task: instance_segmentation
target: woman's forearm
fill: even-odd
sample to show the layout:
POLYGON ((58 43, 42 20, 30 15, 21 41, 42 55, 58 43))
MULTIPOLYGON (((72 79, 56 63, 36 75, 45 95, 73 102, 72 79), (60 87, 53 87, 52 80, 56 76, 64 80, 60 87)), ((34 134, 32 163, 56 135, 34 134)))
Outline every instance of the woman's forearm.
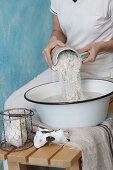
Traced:
POLYGON ((52 31, 51 37, 49 43, 51 43, 57 40, 59 40, 64 43, 65 43, 67 39, 65 35, 61 32, 59 31, 53 30, 53 33, 52 31))
POLYGON ((113 40, 109 40, 111 41, 104 42, 100 42, 98 43, 99 47, 99 52, 113 52, 113 40))

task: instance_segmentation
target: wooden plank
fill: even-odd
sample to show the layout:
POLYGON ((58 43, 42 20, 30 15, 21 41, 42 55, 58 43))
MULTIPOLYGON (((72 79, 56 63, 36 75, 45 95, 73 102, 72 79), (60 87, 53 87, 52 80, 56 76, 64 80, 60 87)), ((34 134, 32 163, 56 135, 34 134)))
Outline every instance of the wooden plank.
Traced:
POLYGON ((78 159, 76 162, 75 160, 75 162, 70 168, 70 170, 80 170, 80 167, 78 159))
POLYGON ((69 167, 65 169, 68 170, 82 170, 81 166, 80 168, 80 164, 79 159, 78 161, 74 161, 76 162, 69 168, 69 167))
POLYGON ((27 162, 29 156, 37 150, 34 146, 26 150, 17 152, 13 152, 8 155, 8 161, 12 162, 16 162, 25 163, 27 162))
POLYGON ((2 161, 7 159, 7 154, 8 156, 9 152, 6 152, 0 149, 0 160, 2 160, 2 161))
POLYGON ((74 148, 67 146, 65 146, 53 157, 52 158, 50 161, 51 166, 54 166, 64 168, 71 167, 75 162, 76 161, 82 156, 81 151, 74 148))
POLYGON ((8 169, 11 170, 27 170, 27 165, 22 165, 18 163, 14 162, 8 162, 8 169))
POLYGON ((28 163, 32 164, 32 165, 47 166, 49 165, 50 159, 53 155, 54 157, 54 154, 58 152, 63 146, 62 145, 58 145, 50 144, 51 145, 46 145, 42 147, 39 149, 28 158, 28 163))
POLYGON ((113 98, 112 98, 109 105, 108 113, 113 113, 113 98))

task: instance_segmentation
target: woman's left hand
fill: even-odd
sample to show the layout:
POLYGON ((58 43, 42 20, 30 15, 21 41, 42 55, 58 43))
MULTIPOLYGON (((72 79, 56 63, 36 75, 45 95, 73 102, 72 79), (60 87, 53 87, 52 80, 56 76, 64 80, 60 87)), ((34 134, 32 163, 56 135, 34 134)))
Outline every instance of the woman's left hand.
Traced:
POLYGON ((89 52, 90 55, 88 57, 88 59, 87 57, 84 61, 83 59, 83 63, 92 62, 94 62, 98 53, 100 50, 100 44, 102 43, 93 43, 89 44, 82 49, 78 50, 78 54, 79 53, 89 52))

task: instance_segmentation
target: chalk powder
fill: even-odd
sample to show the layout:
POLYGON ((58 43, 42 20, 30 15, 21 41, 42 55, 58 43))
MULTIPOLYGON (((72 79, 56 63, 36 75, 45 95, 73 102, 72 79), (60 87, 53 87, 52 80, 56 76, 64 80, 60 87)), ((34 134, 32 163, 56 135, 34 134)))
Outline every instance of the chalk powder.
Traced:
POLYGON ((82 60, 79 56, 78 58, 73 51, 68 51, 63 52, 59 55, 58 62, 56 66, 53 66, 53 70, 58 72, 59 76, 59 79, 62 85, 62 98, 67 101, 75 101, 84 100, 85 98, 82 91, 81 84, 80 70, 81 68, 82 60))

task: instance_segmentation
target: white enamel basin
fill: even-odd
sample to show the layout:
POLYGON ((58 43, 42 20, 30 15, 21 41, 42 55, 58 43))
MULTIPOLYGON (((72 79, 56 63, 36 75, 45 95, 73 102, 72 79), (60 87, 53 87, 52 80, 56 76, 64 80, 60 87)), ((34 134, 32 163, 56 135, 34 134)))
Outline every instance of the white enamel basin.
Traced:
POLYGON ((65 102, 61 102, 57 103, 53 101, 54 102, 44 102, 44 99, 48 97, 57 95, 61 93, 61 86, 60 82, 58 82, 50 83, 34 87, 33 88, 28 90, 24 95, 25 99, 26 99, 31 102, 36 103, 36 108, 40 118, 41 122, 48 125, 52 127, 62 128, 79 127, 94 126, 104 121, 107 115, 108 108, 110 97, 110 96, 113 92, 113 83, 109 81, 105 80, 98 80, 88 79, 86 80, 82 80, 82 85, 83 91, 101 93, 102 95, 92 99, 81 101, 71 103, 65 102))

